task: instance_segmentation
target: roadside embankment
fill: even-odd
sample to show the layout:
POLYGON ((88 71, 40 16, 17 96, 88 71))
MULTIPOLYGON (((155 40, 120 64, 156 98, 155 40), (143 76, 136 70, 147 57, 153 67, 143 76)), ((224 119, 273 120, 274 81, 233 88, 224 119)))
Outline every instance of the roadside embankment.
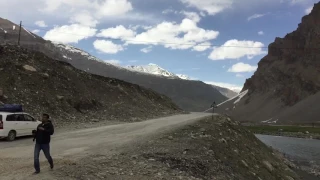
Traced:
POLYGON ((180 128, 154 136, 131 143, 121 148, 116 150, 113 154, 108 152, 91 155, 79 161, 63 165, 53 172, 54 176, 59 179, 137 179, 141 180, 154 179, 209 179, 226 180, 230 179, 245 180, 276 180, 281 179, 286 180, 301 179, 292 169, 293 165, 257 139, 254 135, 240 125, 240 123, 232 120, 225 116, 215 116, 213 119, 210 117, 180 128))

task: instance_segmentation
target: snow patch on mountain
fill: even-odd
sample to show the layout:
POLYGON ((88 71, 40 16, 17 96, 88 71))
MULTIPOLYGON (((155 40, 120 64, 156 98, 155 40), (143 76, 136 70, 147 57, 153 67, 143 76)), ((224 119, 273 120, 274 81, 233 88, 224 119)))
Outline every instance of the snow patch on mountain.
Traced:
POLYGON ((83 56, 89 60, 96 61, 103 63, 110 66, 114 66, 122 69, 126 69, 121 67, 107 62, 99 59, 92 55, 80 49, 73 46, 67 44, 63 44, 58 42, 51 42, 55 45, 54 46, 58 48, 64 53, 63 58, 69 60, 75 60, 69 57, 73 56, 70 54, 78 54, 82 56, 83 56))
POLYGON ((149 63, 151 64, 140 66, 126 66, 127 69, 139 72, 151 74, 156 75, 168 77, 173 78, 180 78, 177 75, 164 69, 157 65, 152 63, 149 63))
POLYGON ((182 74, 176 74, 180 79, 189 80, 191 80, 189 76, 182 74))
POLYGON ((69 58, 74 56, 71 55, 78 54, 82 56, 83 56, 89 60, 91 60, 101 62, 107 64, 107 65, 116 67, 122 69, 135 72, 147 74, 151 75, 162 76, 169 78, 173 78, 186 80, 190 80, 191 79, 187 76, 182 74, 175 74, 164 69, 156 64, 151 63, 147 65, 137 66, 127 66, 123 67, 117 64, 110 63, 97 58, 82 50, 71 45, 59 43, 60 42, 51 42, 53 43, 55 47, 59 48, 62 53, 63 51, 63 58, 70 61, 75 59, 69 58))

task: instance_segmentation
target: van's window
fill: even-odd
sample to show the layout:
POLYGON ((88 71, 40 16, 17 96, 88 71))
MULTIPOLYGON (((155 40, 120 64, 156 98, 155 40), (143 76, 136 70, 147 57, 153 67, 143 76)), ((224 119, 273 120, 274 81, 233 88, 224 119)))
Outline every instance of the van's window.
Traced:
POLYGON ((34 121, 34 117, 33 119, 32 117, 28 115, 24 115, 25 121, 34 121))
POLYGON ((25 121, 24 115, 22 114, 17 114, 16 117, 17 121, 25 121))
POLYGON ((3 121, 2 116, 1 114, 0 117, 0 121, 3 121))
POLYGON ((8 115, 6 119, 6 121, 16 121, 16 118, 14 114, 12 115, 8 115))

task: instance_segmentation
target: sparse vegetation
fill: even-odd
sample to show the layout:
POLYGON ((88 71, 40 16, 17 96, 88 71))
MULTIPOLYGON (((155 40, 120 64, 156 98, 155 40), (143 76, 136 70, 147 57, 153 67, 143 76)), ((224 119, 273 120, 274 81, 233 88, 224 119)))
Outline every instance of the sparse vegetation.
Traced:
POLYGON ((255 125, 251 126, 246 126, 247 129, 256 134, 260 134, 275 135, 292 137, 307 138, 309 138, 320 139, 320 127, 316 126, 315 127, 309 126, 299 126, 291 125, 293 126, 287 125, 280 126, 264 125, 255 125))

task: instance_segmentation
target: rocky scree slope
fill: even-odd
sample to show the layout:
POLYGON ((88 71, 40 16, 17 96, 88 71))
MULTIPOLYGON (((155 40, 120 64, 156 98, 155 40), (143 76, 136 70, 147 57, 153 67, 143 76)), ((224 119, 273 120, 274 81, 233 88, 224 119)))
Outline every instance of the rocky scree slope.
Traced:
POLYGON ((210 117, 189 125, 164 133, 158 136, 151 137, 141 142, 134 142, 121 150, 114 151, 114 154, 100 154, 75 162, 71 165, 66 163, 54 172, 55 177, 62 179, 136 179, 142 180, 158 179, 213 180, 227 180, 231 179, 244 180, 293 180, 302 179, 292 170, 295 166, 280 155, 269 148, 260 141, 251 133, 244 129, 239 122, 234 121, 225 116, 218 116, 213 119, 210 117))
POLYGON ((300 121, 317 121, 320 114, 320 110, 312 110, 312 107, 318 107, 318 103, 320 99, 320 35, 320 3, 317 3, 310 14, 303 17, 301 22, 296 30, 288 34, 283 38, 277 37, 274 42, 269 45, 268 49, 268 53, 258 64, 258 69, 251 78, 247 79, 244 85, 243 91, 248 89, 249 93, 244 99, 241 106, 236 114, 243 120, 266 120, 272 118, 275 120, 291 122, 300 121), (246 115, 247 113, 251 114, 251 117, 246 115), (305 117, 300 117, 302 113, 305 117))
POLYGON ((169 98, 165 96, 139 86, 119 80, 100 76, 87 73, 77 69, 67 63, 54 60, 39 52, 29 50, 15 46, 7 45, 9 46, 0 46, 0 89, 2 89, 0 96, 1 103, 16 103, 23 104, 25 111, 35 115, 39 115, 39 113, 47 112, 52 115, 58 126, 75 123, 89 123, 106 120, 112 120, 132 122, 150 118, 178 113, 182 112, 169 98))
MULTIPOLYGON (((154 75, 129 70, 121 67, 106 63, 93 56, 86 52, 71 46, 47 41, 25 29, 22 29, 21 38, 21 46, 22 46, 31 50, 35 50, 43 53, 53 59, 69 63, 78 69, 98 75, 108 77, 119 79, 145 87, 150 88, 157 92, 165 95, 172 99, 179 107, 189 111, 203 111, 209 107, 213 101, 220 102, 228 99, 217 90, 206 84, 200 81, 189 81, 178 78, 172 79, 154 75)), ((8 20, 0 18, 0 27, 3 31, 0 28, 0 44, 17 44, 19 30, 18 26, 8 20), (14 25, 16 28, 12 29, 14 25)))

